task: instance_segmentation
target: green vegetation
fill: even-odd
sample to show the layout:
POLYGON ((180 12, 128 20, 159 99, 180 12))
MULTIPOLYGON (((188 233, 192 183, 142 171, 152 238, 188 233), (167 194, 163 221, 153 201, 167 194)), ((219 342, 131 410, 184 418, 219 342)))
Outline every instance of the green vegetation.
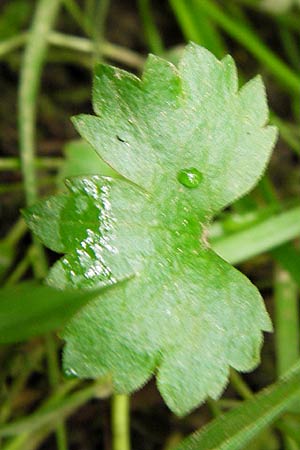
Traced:
POLYGON ((84 378, 111 375, 114 389, 121 393, 130 393, 143 385, 156 371, 158 388, 169 407, 180 416, 187 413, 209 397, 218 398, 227 382, 229 366, 242 370, 251 370, 257 363, 262 339, 261 330, 268 331, 272 329, 258 292, 243 276, 210 251, 205 237, 213 215, 249 190, 260 176, 276 139, 276 128, 264 126, 268 116, 264 89, 260 78, 253 79, 238 92, 236 70, 232 59, 228 56, 220 62, 204 48, 190 44, 185 51, 177 69, 164 60, 153 56, 148 59, 141 81, 128 73, 105 65, 96 66, 93 95, 94 109, 98 116, 81 115, 74 119, 75 126, 102 158, 127 180, 96 176, 66 179, 70 195, 55 196, 28 209, 25 214, 27 223, 42 242, 56 252, 68 253, 49 271, 48 282, 63 289, 74 287, 81 289, 115 285, 107 294, 102 294, 71 321, 63 335, 67 343, 64 353, 65 370, 84 378))
POLYGON ((0 56, 3 67, 3 105, 9 109, 2 119, 3 155, 0 159, 0 194, 3 207, 0 247, 0 380, 0 447, 6 450, 100 448, 117 450, 300 449, 299 320, 300 255, 298 247, 300 232, 299 176, 300 58, 300 10, 296 2, 237 0, 171 0, 158 7, 150 0, 120 3, 106 0, 76 0, 34 1, 12 0, 5 2, 0 21, 0 56), (18 133, 11 133, 10 105, 18 103, 18 133), (95 115, 77 114, 88 110, 92 73, 94 78, 92 100, 95 115), (8 80, 13 75, 20 79, 16 97, 8 80), (130 42, 129 18, 139 31, 130 42), (81 426, 78 419, 85 410, 90 420, 81 426), (68 121, 75 112, 73 124, 84 140, 80 140, 68 121), (115 23, 120 24, 122 38, 113 33, 115 23), (263 330, 268 332, 261 357, 263 330), (272 156, 278 128, 279 142, 272 156), (270 115, 266 101, 265 86, 269 97, 270 115), (153 376, 163 399, 158 398, 153 376), (108 402, 111 408, 110 422, 107 418, 108 402), (56 151, 46 151, 54 142, 56 151))

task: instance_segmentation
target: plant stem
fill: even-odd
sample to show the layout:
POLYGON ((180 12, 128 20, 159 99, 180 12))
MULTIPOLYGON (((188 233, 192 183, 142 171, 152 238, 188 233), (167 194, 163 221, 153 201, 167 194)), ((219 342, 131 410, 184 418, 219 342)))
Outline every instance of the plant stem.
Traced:
POLYGON ((300 289, 300 273, 299 269, 300 265, 300 252, 293 243, 287 243, 272 250, 272 256, 275 261, 278 262, 280 267, 286 270, 299 287, 300 289))
POLYGON ((10 274, 5 283, 5 286, 10 286, 16 284, 22 277, 28 269, 31 263, 31 255, 30 255, 32 247, 30 247, 27 251, 25 255, 22 259, 16 266, 11 274, 10 274))
POLYGON ((150 0, 138 0, 139 13, 143 22, 144 32, 146 39, 148 45, 151 52, 158 55, 163 55, 164 51, 163 43, 155 23, 151 9, 150 0))
POLYGON ((186 40, 192 40, 200 45, 204 44, 203 43, 199 34, 200 32, 197 27, 194 20, 191 9, 185 1, 170 0, 170 4, 179 24, 183 34, 186 40))
MULTIPOLYGON (((274 296, 275 316, 275 344, 276 356, 277 376, 279 377, 285 374, 290 368, 299 358, 299 328, 298 291, 298 287, 288 272, 284 270, 275 264, 274 296)), ((281 431, 285 449, 289 449, 294 448, 293 441, 284 428, 281 431)), ((281 421, 281 427, 289 424, 289 418, 283 418, 281 421)))
POLYGON ((279 130, 281 139, 285 141, 298 156, 300 155, 300 143, 299 139, 296 135, 296 133, 293 133, 292 126, 292 125, 284 121, 277 116, 272 113, 270 119, 270 123, 271 123, 277 126, 279 130))
POLYGON ((275 343, 277 362, 277 375, 280 377, 299 359, 299 344, 298 301, 298 289, 296 284, 293 280, 288 272, 276 265, 275 268, 275 279, 274 286, 275 290, 274 294, 275 310, 275 343))
MULTIPOLYGON (((78 408, 96 395, 97 389, 97 383, 86 387, 64 398, 62 398, 49 406, 45 407, 44 405, 32 414, 26 417, 2 426, 0 426, 0 437, 4 437, 15 436, 22 433, 34 433, 45 425, 50 426, 52 430, 56 427, 59 422, 70 415, 78 408)), ((52 397, 58 397, 55 392, 52 397)))
POLYGON ((287 58, 291 67, 298 71, 300 70, 300 55, 298 43, 294 35, 287 27, 283 26, 282 25, 279 29, 279 36, 284 50, 287 58))
POLYGON ((242 398, 246 400, 251 398, 253 397, 253 393, 243 379, 235 370, 231 369, 230 372, 230 381, 237 393, 239 393, 242 398))
POLYGON ((33 271, 34 275, 35 278, 39 280, 43 280, 46 276, 48 269, 48 264, 45 252, 43 247, 39 241, 38 242, 34 235, 32 238, 33 244, 31 248, 30 254, 30 258, 33 271))
MULTIPOLYGON (((33 204, 37 199, 38 195, 37 182, 35 170, 35 143, 36 125, 37 99, 39 91, 41 75, 46 53, 48 43, 47 39, 54 22, 60 6, 60 0, 52 0, 49 4, 49 0, 39 0, 27 41, 20 75, 19 98, 19 116, 20 154, 26 201, 27 206, 33 204)), ((33 236, 33 240, 36 252, 36 259, 34 260, 35 272, 37 276, 43 278, 47 272, 47 264, 45 254, 40 243, 33 236)))
POLYGON ((109 9, 110 4, 110 0, 97 0, 95 3, 94 17, 93 24, 93 36, 94 58, 96 63, 102 61, 104 56, 103 52, 103 48, 105 29, 105 25, 109 9))
POLYGON ((1 242, 5 242, 7 245, 11 246, 15 246, 24 235, 28 229, 26 224, 23 218, 19 218, 16 223, 12 226, 9 232, 1 242))
POLYGON ((37 347, 32 349, 30 355, 23 359, 22 370, 14 379, 13 381, 6 399, 2 402, 0 410, 0 423, 2 424, 6 422, 12 414, 12 410, 14 405, 14 401, 18 396, 24 387, 33 370, 35 369, 40 362, 44 354, 44 348, 40 345, 37 347))
POLYGON ((177 21, 181 28, 183 35, 187 41, 191 40, 205 47, 221 59, 226 53, 226 45, 217 29, 201 6, 201 2, 196 2, 192 0, 170 0, 170 4, 177 19, 177 21))
MULTIPOLYGON (((37 6, 32 25, 27 42, 20 76, 19 99, 19 126, 21 167, 23 176, 25 192, 26 204, 30 206, 38 199, 38 186, 36 177, 35 162, 35 152, 37 101, 40 85, 42 71, 46 55, 48 43, 48 35, 52 28, 59 10, 60 4, 60 0, 39 0, 37 6)), ((49 377, 52 387, 57 384, 58 376, 56 372, 58 371, 57 355, 53 337, 47 335, 46 340, 49 368, 49 377)), ((44 250, 41 244, 33 237, 33 249, 36 253, 36 258, 33 259, 33 266, 35 274, 38 278, 45 278, 48 268, 44 250)), ((57 445, 59 450, 67 450, 66 430, 62 422, 57 425, 56 434, 57 445)))
POLYGON ((19 48, 24 45, 28 37, 28 33, 23 33, 18 35, 17 35, 10 38, 1 42, 0 43, 0 58, 6 54, 19 48))
POLYGON ((210 398, 208 398, 207 401, 206 401, 209 408, 213 417, 216 417, 222 414, 222 411, 220 407, 219 402, 210 398))
POLYGON ((83 20, 84 20, 86 25, 88 28, 89 29, 88 34, 91 35, 92 25, 91 25, 93 21, 95 6, 95 4, 97 0, 85 0, 84 13, 83 20))
POLYGON ((240 405, 242 401, 242 400, 222 398, 219 401, 218 399, 218 403, 221 409, 231 409, 236 407, 240 405))
POLYGON ((60 4, 60 0, 53 0, 50 2, 47 0, 40 0, 37 6, 24 55, 20 76, 19 99, 19 122, 20 144, 20 151, 26 198, 26 202, 29 206, 37 200, 37 184, 36 180, 34 159, 35 151, 35 128, 36 122, 37 100, 40 84, 41 75, 47 49, 48 41, 48 35, 52 27, 59 9, 60 4))
POLYGON ((130 450, 130 442, 129 419, 129 396, 122 394, 115 394, 112 398, 112 432, 113 446, 113 450, 130 450))
POLYGON ((63 3, 66 9, 83 32, 88 36, 90 36, 91 32, 90 31, 90 25, 87 21, 83 16, 83 12, 75 0, 62 0, 63 3))
MULTIPOLYGON (((45 338, 47 354, 48 370, 48 375, 51 387, 54 389, 59 385, 60 378, 60 374, 59 365, 57 354, 57 348, 54 336, 50 334, 46 334, 45 338)), ((63 423, 58 424, 56 429, 56 433, 57 445, 59 450, 67 450, 68 447, 67 442, 67 435, 66 428, 63 423)))
MULTIPOLYGON (((291 260, 292 266, 297 266, 290 272, 286 270, 275 263, 274 289, 275 323, 275 343, 277 370, 277 376, 279 377, 285 374, 290 368, 299 358, 299 340, 300 336, 299 329, 298 287, 292 276, 294 270, 298 271, 298 262, 293 261, 293 248, 291 244, 279 247, 271 253, 274 259, 281 260, 287 258, 291 260)), ((276 192, 272 183, 266 175, 263 178, 266 189, 262 191, 263 196, 267 203, 274 206, 280 205, 276 192)))
MULTIPOLYGON (((60 168, 63 162, 63 158, 54 157, 49 158, 47 157, 44 157, 40 158, 35 158, 34 161, 35 168, 44 169, 56 169, 60 168)), ((0 158, 0 171, 13 170, 17 170, 21 169, 21 162, 19 158, 13 157, 2 157, 4 158, 0 158)))
MULTIPOLYGON (((123 47, 107 42, 102 42, 102 54, 106 57, 118 61, 127 65, 134 68, 141 68, 145 62, 145 58, 133 51, 123 47)), ((94 49, 94 44, 90 39, 69 35, 57 32, 52 32, 49 36, 49 43, 56 46, 63 47, 86 53, 93 53, 94 49)))
MULTIPOLYGON (((14 182, 16 183, 4 183, 4 185, 3 186, 0 182, 0 195, 2 194, 19 191, 23 191, 25 189, 24 188, 23 184, 19 182, 14 182)), ((56 181, 56 177, 54 176, 46 176, 41 180, 39 182, 39 186, 42 187, 48 186, 53 187, 54 184, 55 186, 56 181)))
MULTIPOLYGON (((102 41, 102 52, 103 56, 112 60, 115 60, 128 66, 137 69, 141 69, 145 63, 145 58, 136 52, 124 47, 106 41, 102 41)), ((66 48, 76 51, 87 53, 93 53, 94 49, 93 42, 89 39, 65 34, 52 31, 48 36, 48 42, 55 46, 66 48)), ((0 43, 0 58, 6 54, 23 46, 27 42, 29 34, 28 33, 24 33, 0 43)))

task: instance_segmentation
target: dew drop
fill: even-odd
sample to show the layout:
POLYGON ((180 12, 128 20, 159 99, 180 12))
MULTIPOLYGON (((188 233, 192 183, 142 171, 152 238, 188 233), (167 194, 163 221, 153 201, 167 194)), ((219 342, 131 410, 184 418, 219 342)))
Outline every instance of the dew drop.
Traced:
POLYGON ((188 169, 183 169, 178 172, 177 177, 178 181, 184 186, 191 189, 196 188, 198 187, 201 182, 203 178, 203 174, 198 170, 195 168, 186 168, 188 169))
POLYGON ((73 379, 78 378, 78 375, 76 371, 72 368, 64 368, 64 377, 67 379, 73 379))

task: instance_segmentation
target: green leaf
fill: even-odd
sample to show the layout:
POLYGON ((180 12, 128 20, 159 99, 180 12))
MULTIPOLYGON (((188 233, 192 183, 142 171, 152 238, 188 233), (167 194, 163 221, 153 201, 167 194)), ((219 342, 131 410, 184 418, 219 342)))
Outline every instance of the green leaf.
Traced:
MULTIPOLYGON (((238 264, 257 255, 274 249, 280 245, 300 236, 300 207, 297 206, 286 211, 273 215, 258 223, 248 228, 228 235, 224 235, 212 240, 212 247, 215 252, 231 264, 238 264)), ((291 260, 289 266, 293 264, 294 255, 290 255, 291 260)))
POLYGON ((299 375, 300 377, 300 361, 281 380, 245 402, 240 406, 221 416, 211 422, 199 431, 193 434, 182 442, 175 450, 235 450, 244 449, 246 445, 264 429, 277 419, 295 403, 299 400, 300 392, 299 375))
POLYGON ((25 282, 15 286, 5 287, 0 290, 0 344, 19 342, 38 335, 60 328, 82 307, 95 296, 99 295, 99 291, 94 292, 90 291, 61 291, 45 285, 40 285, 36 282, 25 282))
POLYGON ((65 330, 64 367, 81 377, 97 377, 111 373, 116 392, 127 393, 139 389, 155 372, 160 392, 171 409, 182 416, 209 397, 217 398, 227 384, 229 366, 246 372, 258 364, 263 330, 271 331, 271 324, 259 293, 249 280, 210 250, 206 238, 208 226, 214 214, 251 189, 260 177, 270 155, 276 136, 274 127, 266 127, 267 109, 264 88, 260 77, 251 81, 238 91, 235 65, 229 56, 219 61, 205 49, 192 44, 187 47, 178 69, 160 58, 149 56, 142 80, 121 70, 101 64, 95 70, 93 102, 97 116, 80 116, 73 120, 81 134, 95 149, 102 159, 123 176, 124 180, 98 176, 72 179, 67 182, 69 194, 53 197, 29 209, 26 214, 28 224, 46 245, 54 250, 67 253, 51 270, 48 281, 55 286, 87 288, 116 284, 113 290, 106 292, 74 318, 65 330), (117 281, 124 277, 131 279, 121 285, 117 281))
POLYGON ((276 135, 275 127, 264 127, 267 117, 267 108, 263 84, 259 76, 250 81, 237 94, 237 77, 233 60, 228 56, 220 62, 207 50, 192 44, 187 49, 179 65, 179 70, 166 61, 154 56, 149 57, 142 80, 119 69, 100 65, 95 72, 93 103, 95 111, 100 117, 83 115, 73 120, 80 133, 96 150, 105 161, 126 178, 156 195, 163 182, 171 190, 178 187, 177 174, 180 170, 192 167, 200 170, 204 176, 200 188, 189 194, 192 206, 201 204, 201 210, 211 214, 220 210, 251 189, 261 176, 269 158, 276 135))
POLYGON ((78 139, 68 142, 64 149, 65 160, 58 175, 58 183, 59 187, 64 187, 64 179, 70 177, 81 175, 102 175, 116 177, 120 176, 102 160, 98 156, 95 151, 87 142, 78 139))

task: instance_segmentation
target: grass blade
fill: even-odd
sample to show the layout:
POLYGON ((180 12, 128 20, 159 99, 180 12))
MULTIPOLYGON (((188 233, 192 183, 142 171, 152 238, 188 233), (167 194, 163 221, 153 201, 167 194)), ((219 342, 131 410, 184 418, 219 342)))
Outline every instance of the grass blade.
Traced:
POLYGON ((236 450, 243 449, 250 441, 275 420, 279 418, 299 397, 300 393, 300 386, 299 382, 300 370, 300 362, 297 363, 282 380, 276 383, 267 389, 256 395, 252 399, 245 401, 242 405, 219 417, 211 422, 200 431, 195 433, 183 441, 175 450, 236 450))
POLYGON ((300 235, 300 207, 296 207, 285 212, 273 216, 245 230, 227 236, 221 237, 212 241, 212 246, 215 252, 232 264, 238 264, 250 258, 270 250, 300 235))

